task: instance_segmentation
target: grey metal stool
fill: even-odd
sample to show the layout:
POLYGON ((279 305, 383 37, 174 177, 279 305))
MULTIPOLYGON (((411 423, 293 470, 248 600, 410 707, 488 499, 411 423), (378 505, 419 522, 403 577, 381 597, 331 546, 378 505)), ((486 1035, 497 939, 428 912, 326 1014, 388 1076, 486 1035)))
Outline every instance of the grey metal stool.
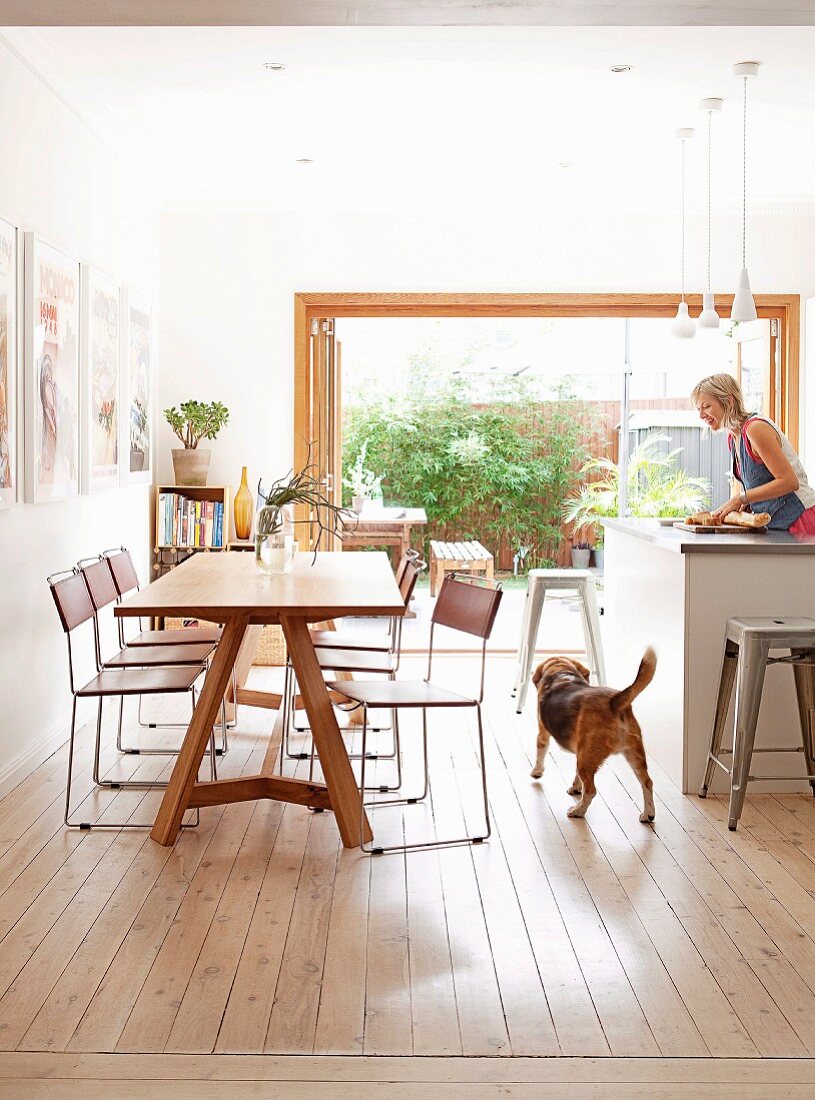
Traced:
POLYGON ((707 764, 698 797, 705 798, 717 765, 731 778, 728 829, 735 830, 742 812, 747 785, 750 781, 766 779, 789 780, 808 779, 815 795, 815 767, 813 763, 813 718, 815 714, 815 619, 796 617, 772 618, 732 618, 727 621, 725 648, 707 764), (801 727, 802 746, 775 748, 754 748, 754 742, 766 666, 779 663, 790 664, 793 669, 801 727), (805 758, 807 774, 803 776, 750 775, 753 752, 802 752, 805 758), (723 750, 721 746, 734 680, 736 690, 733 748, 723 750), (770 650, 790 650, 787 656, 769 657, 770 650), (728 768, 719 758, 723 755, 732 756, 732 767, 728 768))
POLYGON ((588 569, 532 569, 528 575, 528 587, 518 653, 518 667, 513 696, 517 696, 517 713, 522 713, 532 669, 536 643, 546 592, 552 590, 576 591, 579 599, 586 649, 592 673, 597 684, 605 685, 606 679, 594 575, 588 569))

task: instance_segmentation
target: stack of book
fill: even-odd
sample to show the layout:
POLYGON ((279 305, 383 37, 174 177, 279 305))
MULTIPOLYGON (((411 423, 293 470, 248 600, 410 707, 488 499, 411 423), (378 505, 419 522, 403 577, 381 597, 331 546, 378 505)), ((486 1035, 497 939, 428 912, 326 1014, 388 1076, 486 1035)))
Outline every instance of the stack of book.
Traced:
POLYGON ((157 524, 157 546, 179 548, 224 548, 224 506, 222 502, 210 500, 193 500, 176 493, 159 493, 157 524))

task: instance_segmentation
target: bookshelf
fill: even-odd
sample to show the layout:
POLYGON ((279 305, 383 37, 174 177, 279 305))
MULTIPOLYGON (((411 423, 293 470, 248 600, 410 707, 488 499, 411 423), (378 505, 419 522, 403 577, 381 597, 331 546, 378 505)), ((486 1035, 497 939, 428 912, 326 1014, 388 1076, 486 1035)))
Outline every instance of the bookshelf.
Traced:
POLYGON ((229 547, 231 534, 230 487, 214 485, 198 486, 156 485, 154 499, 153 522, 154 570, 159 576, 175 567, 192 554, 204 552, 221 552, 229 547), (168 497, 193 503, 185 506, 185 522, 177 512, 171 536, 167 523, 166 502, 168 497), (223 507, 219 545, 213 545, 216 540, 213 514, 211 527, 206 527, 206 510, 204 506, 209 502, 223 507), (168 534, 172 540, 172 544, 168 544, 168 534), (200 541, 205 544, 192 545, 200 541))

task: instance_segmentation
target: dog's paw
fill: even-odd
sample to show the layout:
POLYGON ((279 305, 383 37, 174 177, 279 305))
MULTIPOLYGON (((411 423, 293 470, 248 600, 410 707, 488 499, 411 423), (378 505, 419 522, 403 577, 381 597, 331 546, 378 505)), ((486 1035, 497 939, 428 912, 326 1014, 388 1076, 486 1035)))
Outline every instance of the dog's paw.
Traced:
POLYGON ((655 820, 655 814, 650 812, 650 814, 644 811, 639 815, 639 819, 641 823, 650 824, 655 820))
POLYGON ((537 767, 532 770, 530 774, 532 778, 539 779, 543 774, 543 770, 542 766, 539 770, 537 767))
POLYGON ((571 818, 581 818, 585 816, 585 811, 580 805, 575 805, 567 811, 567 816, 571 818))
POLYGON ((567 793, 570 795, 578 797, 582 795, 582 788, 578 785, 574 784, 568 788, 567 793))

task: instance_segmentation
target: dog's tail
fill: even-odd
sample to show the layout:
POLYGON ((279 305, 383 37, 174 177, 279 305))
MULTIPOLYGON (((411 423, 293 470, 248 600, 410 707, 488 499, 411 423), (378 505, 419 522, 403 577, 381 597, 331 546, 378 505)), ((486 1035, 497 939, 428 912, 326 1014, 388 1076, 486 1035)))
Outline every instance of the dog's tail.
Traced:
POLYGON ((631 704, 636 697, 651 683, 655 674, 657 659, 654 649, 649 646, 646 650, 639 667, 636 678, 630 686, 614 695, 610 701, 611 710, 616 714, 620 713, 631 704))

